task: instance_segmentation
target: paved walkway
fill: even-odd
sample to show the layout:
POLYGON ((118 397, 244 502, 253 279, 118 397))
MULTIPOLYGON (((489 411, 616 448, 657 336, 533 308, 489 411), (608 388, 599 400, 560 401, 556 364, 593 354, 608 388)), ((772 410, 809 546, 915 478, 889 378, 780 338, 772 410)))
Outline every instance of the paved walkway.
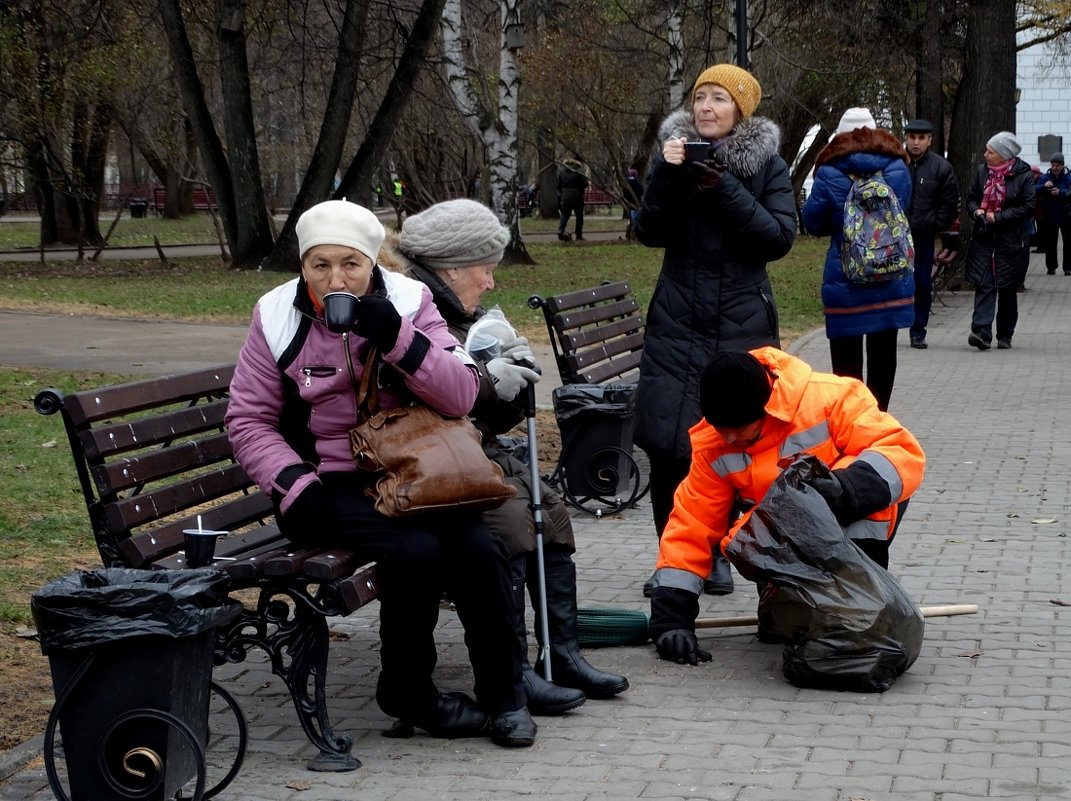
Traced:
MULTIPOLYGON (((1045 275, 1035 256, 1013 350, 980 352, 966 346, 971 293, 945 294, 935 311, 927 351, 910 350, 903 341, 892 411, 918 435, 929 456, 926 482, 916 495, 893 548, 893 572, 919 604, 977 603, 976 615, 929 619, 920 659, 887 693, 866 695, 795 689, 782 678, 780 648, 758 643, 750 629, 704 630, 700 639, 714 653, 714 662, 692 668, 659 661, 650 646, 590 650, 592 663, 628 674, 633 687, 617 700, 591 702, 562 718, 540 718, 540 737, 534 749, 503 750, 484 740, 385 739, 379 733, 390 724, 372 699, 377 664, 376 613, 370 609, 334 623, 330 688, 336 730, 352 734, 363 768, 345 774, 313 774, 302 769, 310 753, 279 683, 260 658, 219 671, 242 704, 250 725, 251 747, 240 776, 220 797, 257 801, 323 801, 347 798, 489 801, 523 796, 572 801, 604 799, 959 801, 996 798, 1018 801, 1071 798, 1071 625, 1068 542, 1071 496, 1071 277, 1045 275)), ((609 519, 576 518, 581 606, 647 610, 639 588, 651 569, 655 551, 648 507, 609 519)), ((442 613, 438 681, 444 689, 469 689, 470 678, 457 616, 442 613)), ((52 797, 40 767, 31 765, 0 785, 0 800, 41 801, 52 797)), ((752 614, 756 595, 742 581, 735 595, 702 599, 702 616, 752 614)), ((829 369, 825 339, 818 333, 797 342, 796 349, 819 369, 829 369)), ((213 751, 213 759, 225 764, 226 741, 213 751)))

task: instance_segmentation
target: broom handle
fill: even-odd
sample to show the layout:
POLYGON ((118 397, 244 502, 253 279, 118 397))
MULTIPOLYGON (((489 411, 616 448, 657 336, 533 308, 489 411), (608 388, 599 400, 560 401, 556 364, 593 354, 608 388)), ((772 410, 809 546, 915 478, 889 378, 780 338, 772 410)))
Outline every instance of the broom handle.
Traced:
MULTIPOLYGON (((758 624, 757 615, 713 618, 700 618, 695 621, 695 629, 749 626, 758 624)), ((945 605, 924 606, 919 609, 924 617, 948 616, 972 614, 978 612, 978 606, 974 604, 949 604, 945 605)))

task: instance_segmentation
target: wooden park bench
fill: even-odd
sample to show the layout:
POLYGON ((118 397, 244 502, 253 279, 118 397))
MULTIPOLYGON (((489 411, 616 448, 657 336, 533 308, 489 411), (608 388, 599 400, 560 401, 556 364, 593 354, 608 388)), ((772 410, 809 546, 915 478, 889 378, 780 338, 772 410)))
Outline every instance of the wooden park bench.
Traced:
MULTIPOLYGON (((194 185, 192 192, 192 200, 194 209, 198 211, 208 211, 214 208, 219 209, 214 192, 200 185, 194 185)), ((161 186, 154 186, 151 206, 156 216, 160 216, 165 210, 167 194, 166 188, 161 186)))
MULTIPOLYGON (((537 295, 529 298, 528 306, 542 309, 562 385, 632 385, 637 381, 644 339, 644 318, 628 282, 618 281, 546 298, 537 295)), ((581 425, 564 425, 556 402, 555 410, 562 436, 562 448, 558 464, 548 480, 562 491, 563 497, 575 508, 598 516, 633 506, 646 492, 646 481, 641 487, 641 469, 632 456, 632 421, 594 414, 581 425)), ((623 401, 633 387, 627 386, 616 390, 606 390, 608 400, 623 401)))
POLYGON ((585 208, 602 206, 608 208, 618 203, 618 202, 608 190, 602 187, 590 186, 584 189, 584 204, 585 208))
POLYGON ((379 597, 375 564, 362 564, 347 550, 298 547, 283 537, 275 525, 272 504, 235 461, 223 423, 234 364, 217 368, 165 376, 68 394, 49 388, 37 394, 34 406, 39 413, 62 415, 98 551, 104 566, 143 569, 181 569, 185 567, 183 529, 199 527, 226 532, 217 543, 214 567, 225 572, 244 606, 236 622, 218 631, 214 654, 215 664, 243 661, 252 646, 262 648, 289 692, 306 736, 321 752, 307 764, 310 770, 343 771, 361 766, 350 753, 352 738, 334 734, 327 713, 325 688, 329 637, 326 617, 348 615, 379 597))

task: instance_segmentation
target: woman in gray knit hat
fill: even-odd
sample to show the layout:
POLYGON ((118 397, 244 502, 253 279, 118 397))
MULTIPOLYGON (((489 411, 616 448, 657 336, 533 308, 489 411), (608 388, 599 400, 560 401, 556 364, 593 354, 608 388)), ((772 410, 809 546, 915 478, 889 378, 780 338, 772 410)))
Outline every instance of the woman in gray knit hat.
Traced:
MULTIPOLYGON (((535 528, 530 506, 532 494, 529 467, 500 448, 496 437, 515 427, 524 417, 526 384, 539 380, 533 355, 526 339, 518 336, 506 322, 496 328, 499 356, 478 362, 482 379, 480 393, 470 416, 483 435, 485 451, 503 469, 508 481, 518 489, 517 497, 484 514, 484 521, 502 541, 510 557, 513 575, 515 629, 525 655, 522 677, 530 711, 534 714, 556 715, 577 707, 588 698, 609 698, 626 690, 630 684, 624 676, 602 672, 588 664, 579 650, 577 625, 575 542, 569 514, 561 497, 544 483, 540 483, 544 521, 544 558, 553 685, 542 678, 542 661, 534 671, 527 657, 524 596, 526 582, 539 625, 535 528)), ((465 343, 470 328, 486 313, 479 303, 485 292, 494 288, 493 272, 509 240, 509 232, 488 208, 472 200, 460 199, 440 203, 406 219, 399 235, 389 235, 378 260, 381 265, 404 272, 428 285, 439 311, 458 340, 465 343)))

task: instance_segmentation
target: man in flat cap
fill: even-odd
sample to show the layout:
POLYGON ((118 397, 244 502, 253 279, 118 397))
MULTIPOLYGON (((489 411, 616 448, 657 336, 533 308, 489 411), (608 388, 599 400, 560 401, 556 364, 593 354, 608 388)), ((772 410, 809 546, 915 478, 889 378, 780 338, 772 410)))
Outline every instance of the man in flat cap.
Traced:
POLYGON ((905 148, 909 156, 909 167, 912 178, 912 195, 906 211, 910 225, 915 248, 915 316, 910 331, 910 346, 925 350, 927 327, 932 301, 932 282, 936 236, 948 230, 958 215, 960 196, 953 168, 940 154, 931 151, 933 139, 933 125, 925 119, 911 120, 905 128, 906 140, 905 148))

